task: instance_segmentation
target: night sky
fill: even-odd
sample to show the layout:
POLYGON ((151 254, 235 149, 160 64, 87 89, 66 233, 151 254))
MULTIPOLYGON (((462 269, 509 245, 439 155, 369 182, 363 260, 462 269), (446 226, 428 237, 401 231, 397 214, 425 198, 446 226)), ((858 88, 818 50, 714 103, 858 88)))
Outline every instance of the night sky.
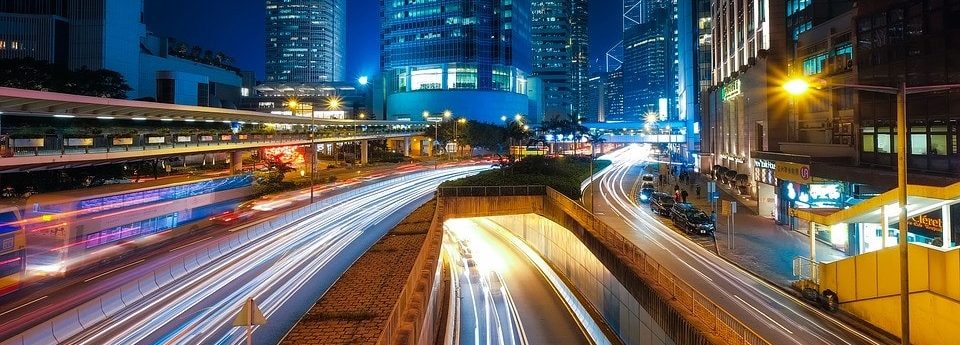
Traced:
MULTIPOLYGON (((217 52, 221 51, 235 59, 235 65, 241 69, 254 71, 261 80, 264 73, 264 26, 265 8, 263 0, 145 0, 145 18, 147 29, 161 36, 167 36, 217 52)), ((354 77, 376 73, 379 63, 378 33, 379 29, 378 0, 347 0, 348 7, 347 38, 347 75, 354 77)), ((590 0, 590 61, 601 60, 606 50, 620 40, 620 0, 590 0)))

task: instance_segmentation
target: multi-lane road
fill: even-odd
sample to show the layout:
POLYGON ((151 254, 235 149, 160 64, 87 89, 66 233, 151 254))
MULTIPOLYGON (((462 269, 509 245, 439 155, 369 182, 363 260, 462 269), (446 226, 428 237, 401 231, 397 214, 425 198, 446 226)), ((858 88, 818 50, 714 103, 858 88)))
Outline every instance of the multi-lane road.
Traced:
POLYGON ((665 225, 659 219, 635 203, 630 194, 650 160, 650 150, 643 146, 631 146, 606 156, 612 161, 611 167, 593 181, 584 193, 584 200, 589 206, 591 193, 595 193, 593 206, 598 217, 635 244, 659 263, 731 314, 772 344, 881 344, 881 342, 837 320, 825 313, 738 268, 665 225))
MULTIPOLYGON (((355 190, 355 195, 258 236, 169 282, 102 320, 71 335, 64 343, 79 344, 123 344, 146 343, 193 344, 209 343, 226 344, 240 343, 243 338, 243 329, 231 328, 231 322, 245 299, 253 297, 268 319, 267 325, 258 327, 253 338, 259 343, 276 343, 297 319, 348 266, 406 213, 427 200, 440 182, 476 173, 486 168, 473 166, 443 169, 420 173, 373 186, 360 187, 355 190)), ((90 295, 87 290, 114 280, 127 281, 152 270, 135 262, 129 266, 106 272, 103 277, 90 277, 88 281, 71 286, 72 294, 81 301, 90 295)), ((51 297, 31 302, 13 313, 0 316, 10 322, 7 316, 29 317, 32 311, 58 307, 51 297)), ((201 241, 163 250, 165 255, 188 255, 204 247, 201 241)))
POLYGON ((566 288, 553 285, 543 274, 549 274, 533 263, 531 258, 520 252, 519 244, 509 241, 511 234, 494 223, 480 218, 466 219, 450 219, 445 224, 446 232, 444 249, 451 259, 459 314, 455 319, 459 325, 458 344, 592 344, 580 322, 571 312, 567 303, 579 303, 563 299, 557 290, 566 288))

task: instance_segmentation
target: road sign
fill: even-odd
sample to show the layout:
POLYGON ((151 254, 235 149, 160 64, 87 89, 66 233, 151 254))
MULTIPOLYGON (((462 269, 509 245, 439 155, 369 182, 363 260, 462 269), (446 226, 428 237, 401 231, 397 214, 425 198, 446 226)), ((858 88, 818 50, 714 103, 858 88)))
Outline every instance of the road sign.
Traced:
POLYGON ((426 121, 431 122, 437 122, 435 123, 443 122, 443 118, 441 117, 428 117, 427 116, 426 121))
POLYGON ((241 310, 233 321, 233 326, 240 327, 244 326, 261 325, 265 324, 266 320, 263 314, 252 298, 249 298, 244 304, 241 310))

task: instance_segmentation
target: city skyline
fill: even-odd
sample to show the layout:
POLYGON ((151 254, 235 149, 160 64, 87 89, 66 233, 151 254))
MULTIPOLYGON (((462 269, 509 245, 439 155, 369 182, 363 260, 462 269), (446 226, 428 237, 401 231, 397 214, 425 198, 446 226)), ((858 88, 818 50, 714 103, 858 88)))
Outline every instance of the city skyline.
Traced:
MULTIPOLYGON (((262 43, 266 38, 264 0, 217 0, 201 1, 179 0, 145 0, 144 22, 157 34, 176 38, 226 53, 234 58, 237 67, 254 72, 259 80, 265 80, 265 51, 262 43), (208 14, 221 12, 226 8, 230 8, 233 15, 212 17, 208 14)), ((379 25, 369 25, 370 20, 380 21, 377 15, 378 0, 348 0, 347 7, 346 79, 375 75, 379 69, 379 25)), ((620 40, 621 25, 619 21, 611 21, 607 18, 620 16, 622 5, 619 1, 605 1, 589 0, 588 4, 589 10, 589 59, 593 61, 603 56, 606 51, 620 40)))

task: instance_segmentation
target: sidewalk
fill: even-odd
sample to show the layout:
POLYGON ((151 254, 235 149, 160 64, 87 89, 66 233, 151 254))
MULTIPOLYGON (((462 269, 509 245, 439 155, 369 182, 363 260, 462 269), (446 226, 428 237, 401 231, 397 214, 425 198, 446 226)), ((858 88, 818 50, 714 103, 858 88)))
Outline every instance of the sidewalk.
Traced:
MULTIPOLYGON (((718 184, 718 188, 721 192, 720 201, 738 201, 738 212, 735 217, 733 236, 733 248, 730 247, 730 232, 727 225, 727 216, 717 215, 716 247, 710 239, 694 239, 699 243, 710 249, 717 251, 719 255, 746 270, 783 287, 789 287, 796 278, 793 274, 793 259, 798 256, 809 257, 809 237, 786 227, 777 225, 774 220, 757 215, 757 201, 740 196, 731 190, 718 184)), ((709 214, 712 208, 707 197, 707 182, 710 176, 696 175, 696 185, 678 181, 675 176, 665 175, 667 182, 657 188, 672 195, 674 185, 680 185, 681 190, 687 190, 689 194, 687 201, 709 214), (702 189, 699 198, 696 191, 697 184, 702 189)), ((818 261, 834 261, 847 256, 843 253, 818 240, 816 249, 818 261)))

